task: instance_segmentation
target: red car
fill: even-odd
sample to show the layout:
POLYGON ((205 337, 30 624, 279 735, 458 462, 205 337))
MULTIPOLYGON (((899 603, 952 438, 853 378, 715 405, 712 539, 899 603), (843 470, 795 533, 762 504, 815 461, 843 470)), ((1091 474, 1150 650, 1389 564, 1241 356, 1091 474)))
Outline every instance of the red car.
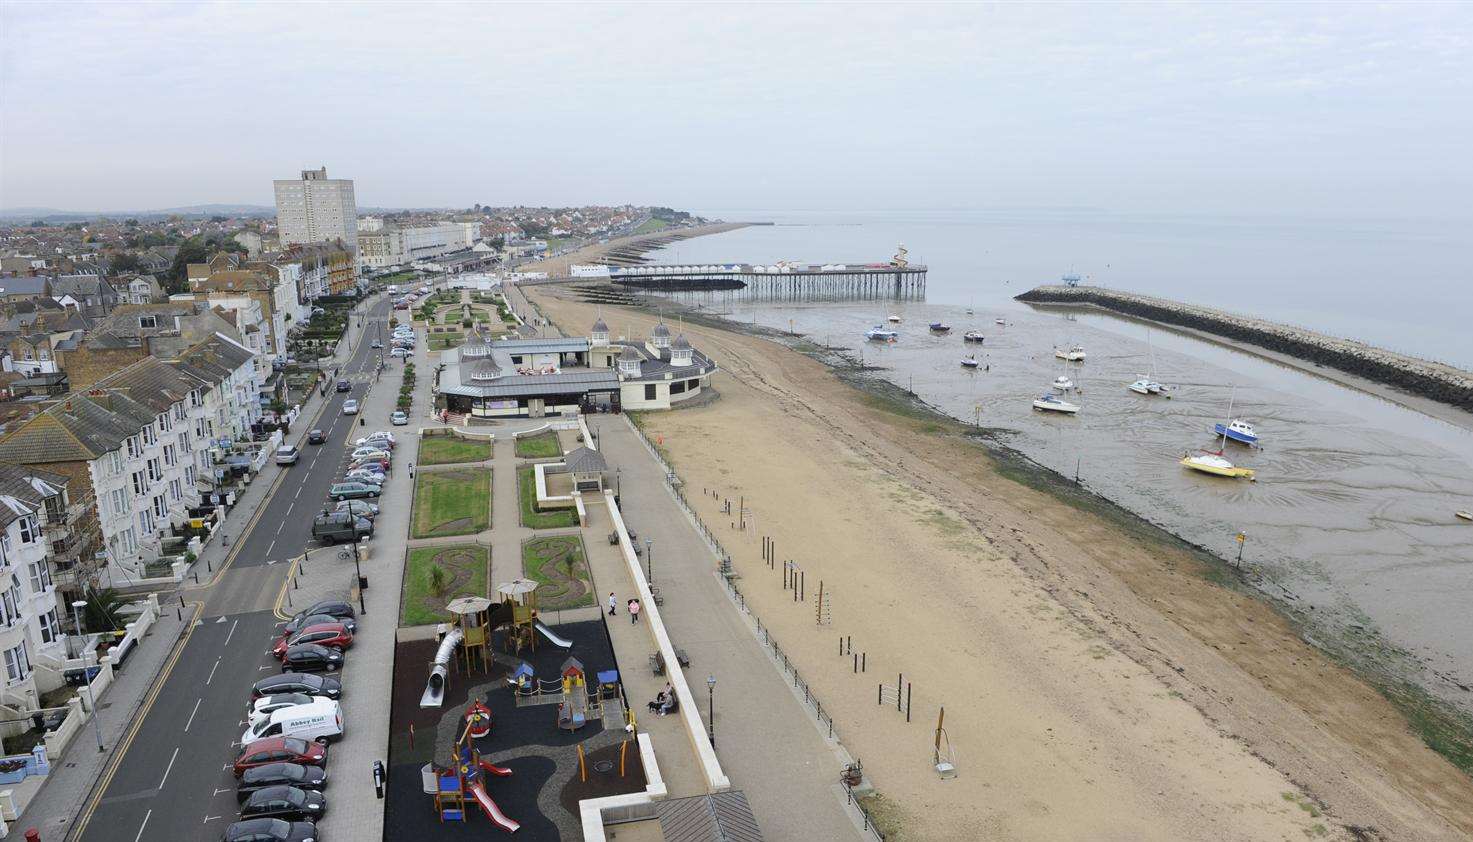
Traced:
POLYGON ((320 623, 308 626, 291 635, 282 635, 273 647, 272 654, 278 660, 282 659, 288 647, 299 644, 312 643, 342 649, 352 647, 353 635, 343 623, 320 623))
POLYGON ((286 762, 306 766, 325 767, 327 755, 325 746, 313 741, 287 737, 272 737, 252 742, 244 747, 234 763, 234 775, 239 778, 248 769, 268 764, 286 762))

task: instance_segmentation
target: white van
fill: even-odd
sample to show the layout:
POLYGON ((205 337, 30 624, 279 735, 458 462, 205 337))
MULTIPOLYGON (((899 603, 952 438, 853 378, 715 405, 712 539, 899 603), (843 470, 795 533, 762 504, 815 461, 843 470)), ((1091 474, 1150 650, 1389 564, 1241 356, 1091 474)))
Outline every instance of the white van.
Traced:
POLYGON ((245 745, 257 740, 272 737, 292 737, 326 743, 340 737, 344 731, 340 705, 336 700, 318 699, 308 704, 291 706, 274 711, 269 717, 253 723, 242 735, 240 744, 245 745))
POLYGON ((388 294, 391 296, 397 295, 399 291, 398 285, 388 285, 387 290, 388 294))

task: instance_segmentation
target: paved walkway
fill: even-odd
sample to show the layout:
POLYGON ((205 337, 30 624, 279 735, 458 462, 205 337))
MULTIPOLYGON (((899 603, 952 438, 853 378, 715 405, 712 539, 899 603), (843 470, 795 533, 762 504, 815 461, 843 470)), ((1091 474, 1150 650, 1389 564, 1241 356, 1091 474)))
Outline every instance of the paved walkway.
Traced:
MULTIPOLYGON (((221 530, 204 546, 186 581, 174 592, 160 594, 162 614, 98 701, 98 722, 105 751, 96 751, 97 736, 90 719, 60 758, 52 758, 52 771, 24 807, 18 819, 9 823, 10 833, 4 838, 20 840, 26 828, 37 827, 43 839, 61 839, 90 795, 124 734, 129 730, 167 663, 178 656, 181 638, 202 606, 203 590, 217 580, 232 547, 224 542, 228 536, 239 536, 274 489, 283 469, 269 461, 225 516, 221 530)), ((313 391, 301 408, 301 416, 286 441, 300 443, 325 402, 320 393, 313 391)), ((345 340, 325 365, 340 364, 351 358, 361 333, 356 318, 350 318, 345 340)))
POLYGON ((686 674, 694 692, 712 675, 718 680, 714 692, 716 753, 734 788, 745 791, 766 839, 852 840, 860 837, 860 830, 844 809, 838 778, 841 768, 834 745, 819 733, 811 716, 776 669, 743 620, 713 572, 715 563, 712 553, 664 487, 664 473, 622 417, 603 415, 588 417, 609 466, 621 469, 621 513, 641 540, 652 539, 651 578, 665 600, 660 610, 675 646, 686 649, 692 663, 686 674))

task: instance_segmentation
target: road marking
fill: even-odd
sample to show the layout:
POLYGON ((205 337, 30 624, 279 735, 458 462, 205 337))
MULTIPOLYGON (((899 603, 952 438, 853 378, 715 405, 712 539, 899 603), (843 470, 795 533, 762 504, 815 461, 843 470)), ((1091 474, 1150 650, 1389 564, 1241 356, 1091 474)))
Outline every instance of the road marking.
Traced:
POLYGON ((179 752, 179 748, 176 746, 159 785, 158 789, 162 791, 164 787, 165 783, 179 752))
POLYGON ((227 792, 231 792, 235 790, 228 789, 217 789, 213 791, 212 797, 218 796, 219 794, 227 792))
MULTIPOLYGON (((276 534, 279 535, 284 527, 286 521, 283 521, 278 527, 276 534)), ((290 508, 289 506, 288 515, 290 512, 290 508)))
POLYGON ((222 615, 217 618, 215 622, 217 624, 221 624, 225 622, 226 618, 222 615))
POLYGON ((229 643, 238 625, 238 618, 234 621, 233 621, 230 629, 227 635, 224 645, 228 646, 229 643))
POLYGON ((211 670, 206 682, 207 687, 211 682, 214 674, 220 663, 220 659, 218 658, 211 670))
POLYGON ((209 821, 221 818, 220 816, 209 816, 207 815, 202 823, 203 824, 207 824, 209 821))
MULTIPOLYGON (((299 486, 297 490, 293 495, 294 499, 298 498, 302 490, 302 486, 299 486)), ((309 467, 310 469, 310 464, 309 467)))
POLYGON ((141 839, 148 820, 151 815, 151 808, 146 813, 143 821, 135 838, 135 842, 139 842, 141 839))
POLYGON ((267 555, 271 553, 274 548, 275 541, 274 538, 270 545, 268 546, 267 555))
POLYGON ((186 724, 184 731, 188 732, 194 718, 202 702, 202 698, 198 699, 186 724))

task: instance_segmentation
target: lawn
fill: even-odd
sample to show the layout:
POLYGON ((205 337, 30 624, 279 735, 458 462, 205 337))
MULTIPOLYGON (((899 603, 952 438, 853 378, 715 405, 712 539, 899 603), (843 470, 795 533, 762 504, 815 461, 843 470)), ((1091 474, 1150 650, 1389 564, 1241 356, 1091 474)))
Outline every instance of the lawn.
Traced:
POLYGON ((492 457, 492 441, 468 441, 452 435, 426 436, 421 439, 418 453, 419 465, 435 465, 484 461, 492 457))
POLYGON ((464 343, 464 335, 460 332, 439 332, 428 334, 427 346, 428 350, 448 350, 464 343))
POLYGON ((532 467, 518 469, 518 482, 522 525, 536 529, 570 527, 578 525, 576 513, 573 509, 563 509, 540 512, 536 510, 536 488, 534 471, 532 467))
POLYGON ((635 234, 644 234, 656 232, 664 229, 670 226, 668 222, 664 220, 656 218, 649 218, 634 231, 635 234))
POLYGON ((400 626, 427 625, 454 619, 443 608, 450 600, 463 595, 488 596, 489 549, 476 545, 457 545, 444 547, 424 547, 410 550, 404 574, 400 626))
POLYGON ((532 436, 519 437, 515 439, 515 451, 517 457, 538 459, 547 458, 558 458, 564 455, 555 431, 549 430, 532 436))
POLYGON ((411 527, 411 538, 425 538, 472 534, 485 530, 489 526, 491 493, 490 489, 491 471, 484 469, 421 472, 416 477, 414 503, 411 527))
POLYGON ((539 610, 570 609, 594 604, 591 581, 580 537, 575 535, 535 538, 522 545, 522 561, 525 575, 538 583, 537 595, 539 610))

